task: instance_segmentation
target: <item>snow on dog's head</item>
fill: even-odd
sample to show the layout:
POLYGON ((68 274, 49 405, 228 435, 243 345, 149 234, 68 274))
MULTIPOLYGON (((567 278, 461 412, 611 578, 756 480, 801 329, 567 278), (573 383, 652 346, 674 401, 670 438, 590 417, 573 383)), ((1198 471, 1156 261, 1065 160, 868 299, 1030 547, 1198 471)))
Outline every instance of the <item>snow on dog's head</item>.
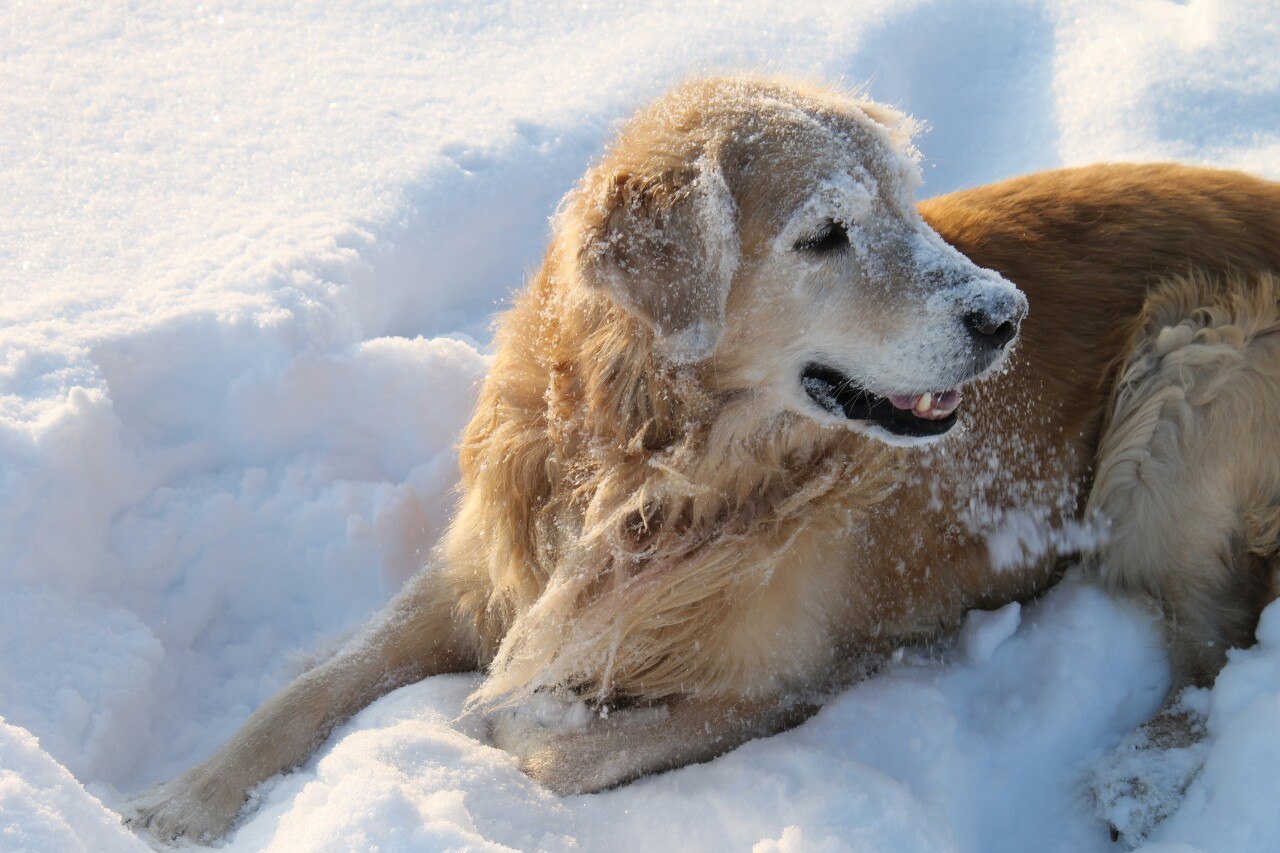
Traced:
POLYGON ((942 435, 956 423, 962 386, 999 366, 1028 307, 1024 295, 997 274, 978 267, 940 239, 919 216, 913 196, 921 183, 910 119, 881 105, 823 90, 740 78, 701 81, 678 88, 630 121, 606 156, 569 199, 561 223, 578 223, 570 238, 583 284, 606 291, 653 332, 655 348, 674 362, 714 361, 714 380, 722 392, 750 391, 766 406, 865 432, 892 443, 911 443, 942 435))
POLYGON ((939 437, 956 422, 960 387, 999 364, 1026 306, 1013 285, 971 263, 929 230, 914 207, 919 175, 908 118, 872 103, 805 86, 742 78, 693 82, 678 88, 635 116, 561 207, 546 262, 498 328, 499 352, 460 453, 466 497, 444 543, 449 561, 497 578, 494 595, 463 604, 479 626, 507 613, 478 702, 514 701, 566 685, 606 703, 614 696, 750 695, 763 688, 751 673, 797 673, 826 666, 829 642, 823 630, 787 629, 770 603, 747 620, 749 637, 721 624, 728 602, 766 588, 782 552, 792 568, 824 565, 822 529, 855 529, 897 486, 892 445, 939 437), (511 531, 513 541, 494 543, 494 531, 511 531))

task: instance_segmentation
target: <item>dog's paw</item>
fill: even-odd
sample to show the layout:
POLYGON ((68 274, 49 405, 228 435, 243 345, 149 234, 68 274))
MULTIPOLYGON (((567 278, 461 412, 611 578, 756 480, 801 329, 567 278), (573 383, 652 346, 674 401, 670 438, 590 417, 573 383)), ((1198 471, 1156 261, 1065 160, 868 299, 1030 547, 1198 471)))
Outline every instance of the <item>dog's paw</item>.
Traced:
POLYGON ((245 802, 244 790, 202 776, 189 774, 140 792, 130 799, 121 811, 126 825, 139 834, 145 833, 163 844, 181 840, 204 844, 212 842, 223 836, 232 825, 245 802))
POLYGON ((1161 715, 1128 735, 1117 747, 1094 766, 1090 787, 1098 814, 1110 825, 1112 839, 1135 847, 1145 841, 1159 823, 1173 814, 1180 807, 1188 787, 1198 774, 1204 762, 1207 746, 1203 741, 1203 718, 1183 713, 1161 715))
POLYGON ((643 740, 645 729, 662 721, 668 715, 665 707, 639 708, 613 712, 607 717, 577 701, 540 698, 528 705, 492 712, 487 721, 490 742, 515 757, 521 770, 531 778, 560 795, 592 793, 631 780, 642 770, 636 738, 643 740))
POLYGON ((571 736, 561 733, 530 744, 516 756, 522 772, 557 795, 564 796, 594 793, 629 780, 636 774, 627 771, 625 750, 620 755, 603 757, 586 756, 571 736))

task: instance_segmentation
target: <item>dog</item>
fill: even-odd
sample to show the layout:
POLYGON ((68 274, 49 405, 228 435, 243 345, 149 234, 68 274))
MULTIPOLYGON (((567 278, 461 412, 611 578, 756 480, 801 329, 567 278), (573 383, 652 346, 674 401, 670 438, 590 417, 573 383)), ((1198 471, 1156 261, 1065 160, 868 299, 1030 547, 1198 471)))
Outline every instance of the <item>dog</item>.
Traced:
MULTIPOLYGON (((638 113, 560 207, 543 264, 497 325, 493 365, 461 442, 460 503, 433 559, 358 637, 265 703, 222 749, 181 777, 138 798, 129 820, 161 839, 213 840, 230 827, 253 785, 300 764, 339 722, 392 688, 439 673, 485 669, 472 706, 490 716, 492 741, 516 755, 524 771, 559 793, 590 792, 710 757, 804 720, 827 694, 869 673, 896 648, 948 636, 968 611, 1037 596, 1059 575, 1064 558, 1081 559, 1107 588, 1145 600, 1164 617, 1177 686, 1210 683, 1228 647, 1248 644, 1261 607, 1277 594, 1280 493, 1280 186, 1237 173, 1168 165, 1108 165, 1043 173, 915 204, 920 175, 911 119, 868 100, 815 86, 754 77, 689 81, 638 113)), ((1149 725, 1175 730, 1174 702, 1149 725)))

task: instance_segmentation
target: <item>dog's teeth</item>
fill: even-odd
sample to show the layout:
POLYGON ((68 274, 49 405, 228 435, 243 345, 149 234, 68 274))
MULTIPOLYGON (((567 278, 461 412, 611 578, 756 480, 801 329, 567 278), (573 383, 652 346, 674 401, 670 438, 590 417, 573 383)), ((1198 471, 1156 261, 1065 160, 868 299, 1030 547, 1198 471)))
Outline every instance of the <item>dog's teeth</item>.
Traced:
POLYGON ((930 392, 927 392, 921 396, 915 407, 915 411, 922 413, 922 414, 928 412, 932 404, 932 396, 930 392))

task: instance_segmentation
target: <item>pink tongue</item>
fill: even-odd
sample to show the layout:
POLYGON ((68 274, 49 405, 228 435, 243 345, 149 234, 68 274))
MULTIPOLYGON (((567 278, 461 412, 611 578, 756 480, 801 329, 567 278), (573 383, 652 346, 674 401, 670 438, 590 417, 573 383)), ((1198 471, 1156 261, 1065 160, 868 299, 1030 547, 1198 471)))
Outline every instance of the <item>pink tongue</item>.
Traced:
MULTIPOLYGON (((933 392, 930 410, 945 410, 953 407, 959 400, 961 392, 955 389, 942 392, 933 392)), ((887 398, 895 408, 905 410, 914 410, 924 394, 915 395, 891 395, 887 398)))
POLYGON ((958 390, 951 390, 934 395, 933 406, 936 408, 946 409, 952 407, 958 403, 962 393, 958 390))

